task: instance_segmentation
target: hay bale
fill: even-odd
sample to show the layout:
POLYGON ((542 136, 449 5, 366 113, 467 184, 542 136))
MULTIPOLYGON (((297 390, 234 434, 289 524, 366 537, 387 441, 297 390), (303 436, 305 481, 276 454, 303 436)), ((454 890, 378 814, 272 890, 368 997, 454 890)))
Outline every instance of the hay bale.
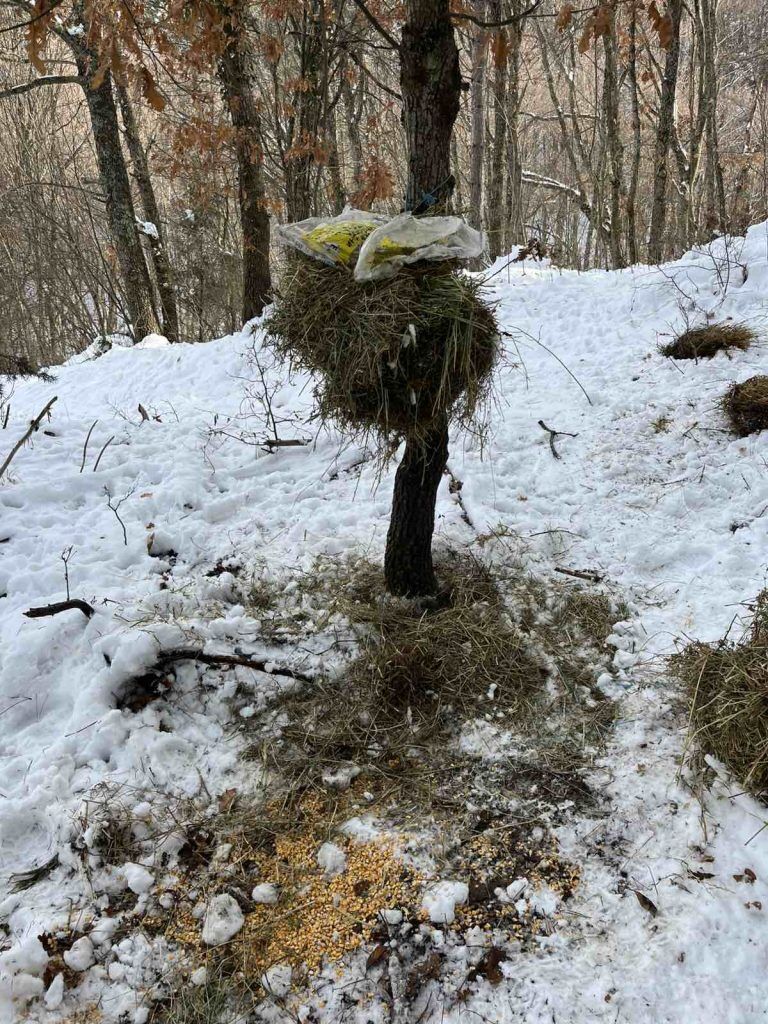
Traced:
POLYGON ((712 754, 732 771, 748 791, 763 799, 768 793, 768 590, 758 596, 753 620, 744 637, 738 642, 723 640, 713 644, 694 642, 673 658, 673 667, 685 685, 690 703, 690 717, 693 736, 702 752, 712 754))
POLYGON ((723 408, 740 436, 746 436, 768 428, 768 376, 758 375, 739 383, 735 383, 730 387, 723 400, 723 408))
POLYGON ((402 270, 390 280, 358 284, 346 267, 328 266, 297 253, 288 254, 280 294, 267 328, 272 345, 296 366, 317 375, 316 395, 322 417, 335 419, 355 432, 373 430, 388 437, 419 436, 446 413, 466 425, 471 422, 488 389, 498 349, 498 329, 493 312, 481 299, 479 284, 462 274, 426 263, 402 270))
POLYGON ((746 350, 756 336, 753 330, 744 324, 732 323, 721 323, 708 325, 688 330, 679 335, 671 342, 661 347, 660 351, 662 355, 678 359, 691 359, 710 358, 720 351, 727 351, 731 349, 746 350))

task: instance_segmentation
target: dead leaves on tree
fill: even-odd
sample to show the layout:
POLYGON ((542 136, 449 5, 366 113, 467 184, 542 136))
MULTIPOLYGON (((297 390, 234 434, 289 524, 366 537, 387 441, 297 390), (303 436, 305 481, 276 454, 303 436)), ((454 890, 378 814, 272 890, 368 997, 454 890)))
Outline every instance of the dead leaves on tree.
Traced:
MULTIPOLYGON (((616 11, 614 3, 604 3, 592 8, 582 26, 578 46, 579 52, 585 54, 597 40, 612 33, 616 11)), ((647 14, 652 32, 657 36, 660 47, 665 50, 669 48, 672 42, 673 32, 672 19, 669 11, 661 12, 655 0, 646 3, 637 1, 634 5, 633 15, 641 10, 647 14)), ((555 20, 555 27, 562 32, 571 27, 577 10, 573 4, 565 3, 560 7, 555 20)))

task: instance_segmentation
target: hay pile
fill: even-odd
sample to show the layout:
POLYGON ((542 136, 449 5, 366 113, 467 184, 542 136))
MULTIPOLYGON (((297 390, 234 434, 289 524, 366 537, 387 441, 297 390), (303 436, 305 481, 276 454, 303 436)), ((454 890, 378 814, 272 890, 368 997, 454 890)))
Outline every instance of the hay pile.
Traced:
POLYGON ((293 251, 287 255, 280 296, 268 324, 268 335, 276 350, 298 367, 317 375, 316 395, 322 417, 335 419, 355 432, 375 431, 389 438, 420 435, 446 414, 469 426, 487 393, 497 353, 498 329, 493 312, 481 299, 479 283, 444 266, 424 264, 406 268, 387 281, 358 284, 346 267, 327 266, 293 251))
POLYGON ((742 640, 734 643, 724 639, 715 644, 694 642, 673 658, 673 666, 683 681, 690 701, 690 717, 693 737, 704 754, 712 754, 730 769, 747 790, 764 799, 768 792, 768 591, 763 591, 758 598, 752 623, 742 640))
POLYGON ((744 324, 732 323, 721 323, 708 325, 687 330, 659 349, 662 355, 678 359, 690 359, 711 358, 719 352, 734 349, 745 351, 756 337, 754 331, 744 324))
POLYGON ((768 376, 758 375, 739 383, 734 383, 723 398, 723 408, 740 436, 746 436, 768 428, 768 376))

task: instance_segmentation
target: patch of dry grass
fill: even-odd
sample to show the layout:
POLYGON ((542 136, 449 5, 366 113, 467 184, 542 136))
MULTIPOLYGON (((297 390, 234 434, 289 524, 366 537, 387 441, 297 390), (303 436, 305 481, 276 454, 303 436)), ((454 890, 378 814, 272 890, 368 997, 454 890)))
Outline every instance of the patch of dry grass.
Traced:
POLYGON ((768 376, 756 375, 740 383, 734 383, 729 389, 723 399, 723 409, 737 432, 742 437, 768 428, 768 376))
POLYGON ((692 642, 673 658, 672 666, 684 683, 690 705, 691 737, 702 754, 712 754, 728 768, 750 792, 763 799, 768 795, 768 590, 758 596, 751 624, 740 641, 729 641, 727 637, 716 643, 692 642))
POLYGON ((735 349, 745 351, 756 337, 755 332, 744 323, 717 323, 687 330, 659 349, 662 355, 677 359, 694 359, 711 358, 719 352, 735 349))

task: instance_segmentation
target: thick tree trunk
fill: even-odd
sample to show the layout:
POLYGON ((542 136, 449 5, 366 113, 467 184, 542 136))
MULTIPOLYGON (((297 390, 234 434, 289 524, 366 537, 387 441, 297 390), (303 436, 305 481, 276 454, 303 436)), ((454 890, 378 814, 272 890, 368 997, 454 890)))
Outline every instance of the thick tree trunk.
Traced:
POLYGON ((152 297, 152 286, 138 232, 129 178, 120 142, 119 124, 112 85, 111 73, 107 71, 95 89, 93 83, 98 62, 96 56, 83 48, 75 53, 79 73, 85 81, 84 91, 92 128, 101 186, 105 195, 107 217, 120 271, 131 328, 136 341, 159 329, 152 297))
MULTIPOLYGON (((458 52, 450 17, 448 0, 407 0, 401 47, 401 88, 408 160, 407 207, 412 210, 449 179, 452 130, 459 110, 461 84, 458 52)), ((408 438, 403 460, 396 474, 392 510, 385 559, 385 580, 390 592, 397 595, 421 596, 434 594, 437 588, 431 549, 437 491, 448 457, 448 422, 446 417, 419 441, 408 438)), ((436 211, 449 200, 447 195, 436 211)))
POLYGON ((145 219, 154 225, 157 233, 148 235, 162 314, 162 328, 164 334, 171 343, 179 341, 179 321, 172 272, 146 152, 142 143, 129 95, 124 85, 116 85, 128 149, 133 166, 134 176, 145 219))
POLYGON ((437 492, 448 457, 448 426, 446 421, 439 425, 422 440, 408 439, 403 457, 396 474, 392 510, 385 557, 385 576, 388 590, 393 594, 407 596, 419 596, 435 594, 437 587, 431 551, 437 492))
POLYGON ((261 314, 270 299, 271 283, 269 258, 270 228, 269 216, 266 209, 260 143, 260 121, 250 82, 247 63, 247 48, 238 0, 227 6, 227 31, 229 42, 219 62, 219 77, 235 134, 235 146, 238 168, 238 191, 243 243, 243 320, 247 321, 261 314))
POLYGON ((659 263, 663 258, 664 252, 667 200, 668 158, 674 130, 675 108, 680 50, 680 25, 684 0, 669 0, 668 10, 671 20, 671 37, 666 56, 662 85, 654 158, 654 182, 648 252, 649 263, 659 263))
POLYGON ((407 209, 418 207, 424 195, 445 184, 450 175, 450 145, 453 128, 459 109, 461 83, 458 52, 450 19, 448 0, 406 0, 406 21, 402 29, 401 60, 401 89, 408 161, 407 209))

